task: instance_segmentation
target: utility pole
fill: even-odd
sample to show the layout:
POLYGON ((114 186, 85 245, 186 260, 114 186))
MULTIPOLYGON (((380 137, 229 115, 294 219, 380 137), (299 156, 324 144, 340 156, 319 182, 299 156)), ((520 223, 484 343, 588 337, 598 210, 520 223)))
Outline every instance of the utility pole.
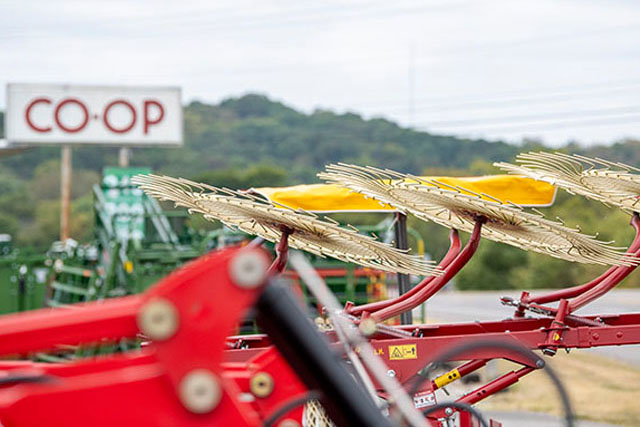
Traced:
MULTIPOLYGON (((397 212, 394 225, 395 239, 395 244, 398 249, 404 250, 408 249, 407 217, 404 213, 397 212)), ((403 295, 411 289, 411 285, 409 275, 401 273, 397 274, 398 281, 399 295, 403 295)), ((409 310, 401 315, 401 324, 413 324, 412 316, 412 312, 409 310)))
POLYGON ((121 147, 119 150, 119 157, 118 155, 119 162, 119 166, 124 168, 125 167, 129 167, 131 153, 131 149, 127 147, 121 147))
POLYGON ((415 43, 413 40, 410 42, 409 51, 408 78, 408 116, 409 126, 414 127, 415 125, 415 78, 415 43))
POLYGON ((70 212, 71 196, 72 154, 70 145, 64 145, 61 149, 61 201, 60 224, 60 239, 62 242, 66 241, 69 237, 70 212))

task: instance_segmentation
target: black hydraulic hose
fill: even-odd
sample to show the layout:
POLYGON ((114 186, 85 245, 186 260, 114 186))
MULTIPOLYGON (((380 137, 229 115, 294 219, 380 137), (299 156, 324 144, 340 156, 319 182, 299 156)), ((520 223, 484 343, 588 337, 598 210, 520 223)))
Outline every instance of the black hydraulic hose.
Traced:
POLYGON ((390 422, 382 414, 369 395, 353 378, 348 372, 342 360, 331 350, 325 337, 318 332, 289 291, 278 279, 274 277, 259 298, 256 305, 257 322, 261 329, 268 334, 273 343, 309 390, 317 390, 320 394, 320 401, 332 421, 339 426, 378 426, 391 427, 390 422))
POLYGON ((439 355, 422 370, 417 376, 411 389, 411 395, 415 395, 422 385, 429 377, 430 373, 448 361, 452 360, 461 355, 469 352, 496 349, 506 350, 510 352, 515 353, 530 361, 533 365, 543 370, 550 379, 558 392, 563 406, 565 423, 566 427, 574 427, 574 416, 569 397, 561 381, 555 372, 545 362, 542 358, 530 350, 521 345, 510 342, 497 340, 475 340, 446 350, 439 355))

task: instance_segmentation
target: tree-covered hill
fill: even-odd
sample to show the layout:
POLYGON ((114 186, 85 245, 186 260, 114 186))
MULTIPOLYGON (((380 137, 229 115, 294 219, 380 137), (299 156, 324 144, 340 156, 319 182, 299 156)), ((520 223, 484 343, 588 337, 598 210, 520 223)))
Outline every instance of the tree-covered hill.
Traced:
MULTIPOLYGON (((465 168, 473 161, 480 158, 489 161, 510 159, 519 149, 504 143, 462 139, 406 129, 382 118, 367 120, 353 113, 341 114, 320 110, 307 115, 278 102, 271 101, 265 96, 252 94, 224 101, 217 105, 193 102, 184 108, 185 132, 185 147, 178 149, 147 148, 134 150, 133 162, 152 166, 156 170, 171 173, 190 171, 197 174, 206 171, 231 168, 245 168, 253 164, 268 164, 285 168, 291 181, 311 180, 325 164, 340 161, 382 166, 419 174, 427 167, 448 168, 465 168)), ((57 149, 40 148, 22 156, 2 160, 1 164, 26 178, 43 161, 57 156, 57 149)), ((99 170, 102 165, 115 163, 115 150, 104 148, 78 148, 74 150, 75 167, 99 170)))

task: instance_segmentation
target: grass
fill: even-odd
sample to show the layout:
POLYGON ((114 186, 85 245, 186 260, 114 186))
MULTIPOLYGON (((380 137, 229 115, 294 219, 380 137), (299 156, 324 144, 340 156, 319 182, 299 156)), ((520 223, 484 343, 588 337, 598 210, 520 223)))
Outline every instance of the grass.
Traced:
MULTIPOLYGON (((561 379, 570 396, 574 412, 579 419, 595 421, 624 426, 637 426, 640 422, 640 369, 612 359, 574 350, 571 354, 560 352, 552 358, 545 358, 561 379)), ((562 410, 558 398, 548 377, 541 372, 535 372, 523 378, 506 392, 497 394, 478 405, 479 410, 514 411, 526 411, 560 415, 562 410)), ((500 362, 499 371, 512 370, 514 365, 508 362, 500 362)))

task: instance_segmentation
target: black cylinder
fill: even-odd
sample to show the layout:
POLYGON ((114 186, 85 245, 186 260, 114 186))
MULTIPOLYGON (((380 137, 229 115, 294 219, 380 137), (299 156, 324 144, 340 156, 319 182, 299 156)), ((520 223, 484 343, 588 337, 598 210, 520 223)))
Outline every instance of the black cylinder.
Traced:
POLYGON ((344 363, 330 348, 328 342, 307 317, 287 288, 275 279, 267 286, 257 302, 256 309, 258 326, 266 333, 283 356, 309 390, 317 390, 321 393, 320 401, 331 419, 337 426, 391 426, 389 422, 382 414, 368 394, 354 379, 348 372, 344 363))

